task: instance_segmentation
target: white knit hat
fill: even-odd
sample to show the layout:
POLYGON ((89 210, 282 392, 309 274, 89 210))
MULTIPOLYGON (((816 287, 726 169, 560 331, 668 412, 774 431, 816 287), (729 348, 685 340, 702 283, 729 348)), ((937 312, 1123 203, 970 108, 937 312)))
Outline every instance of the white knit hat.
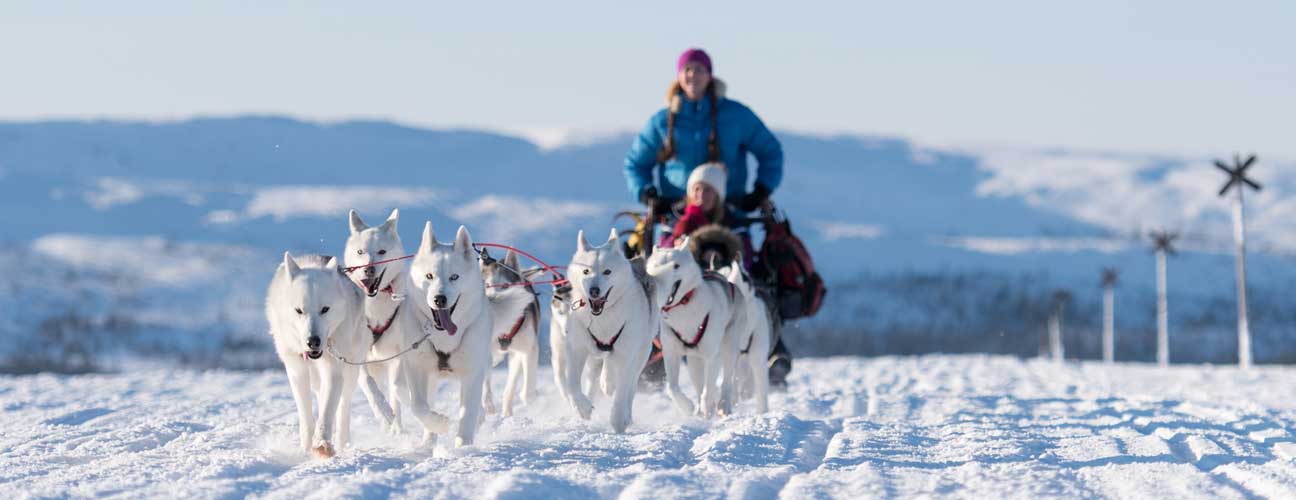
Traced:
POLYGON ((724 164, 716 162, 710 162, 695 167, 690 174, 686 186, 686 190, 690 190, 695 183, 704 183, 716 190, 721 200, 726 197, 727 172, 724 164))

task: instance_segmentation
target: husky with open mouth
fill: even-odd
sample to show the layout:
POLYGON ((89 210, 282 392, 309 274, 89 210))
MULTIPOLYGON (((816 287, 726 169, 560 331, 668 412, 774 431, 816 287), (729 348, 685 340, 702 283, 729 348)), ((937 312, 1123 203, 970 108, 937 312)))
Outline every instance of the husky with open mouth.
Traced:
MULTIPOLYGON (((408 274, 406 260, 396 260, 405 255, 403 244, 397 230, 399 210, 393 210, 385 222, 375 227, 368 226, 354 209, 349 214, 350 234, 346 242, 344 258, 350 280, 364 293, 364 311, 369 343, 367 360, 391 359, 422 336, 421 329, 408 307, 402 307, 408 274)), ((404 389, 400 374, 402 360, 398 357, 388 361, 366 365, 361 374, 360 386, 374 412, 376 418, 388 433, 397 434, 401 433, 401 408, 399 395, 404 389), (369 386, 370 379, 377 381, 374 387, 369 386)))
POLYGON ((572 310, 567 315, 565 336, 564 371, 565 397, 579 415, 587 420, 594 406, 581 390, 581 379, 588 358, 594 357, 602 360, 608 384, 612 389, 610 424, 615 432, 623 433, 631 422, 633 400, 637 389, 639 377, 650 353, 651 342, 658 329, 658 314, 651 280, 644 274, 641 261, 627 260, 614 228, 607 243, 599 247, 592 246, 582 231, 578 234, 576 251, 568 268, 571 285, 572 310))
POLYGON ((456 378, 460 381, 459 423, 454 446, 465 446, 473 443, 483 417, 482 392, 491 362, 491 344, 494 339, 493 317, 519 313, 536 299, 521 287, 503 290, 491 298, 487 296, 481 268, 468 231, 462 225, 458 230, 453 244, 438 244, 431 223, 427 221, 418 251, 409 266, 410 296, 407 302, 427 337, 418 350, 409 354, 403 365, 411 396, 410 407, 425 429, 425 445, 434 441, 436 435, 448 431, 448 418, 432 411, 428 400, 442 377, 456 378))
MULTIPOLYGON (((521 398, 524 404, 533 403, 536 394, 535 379, 538 371, 540 304, 533 287, 526 282, 543 271, 539 270, 524 270, 520 268, 517 254, 510 249, 501 260, 495 260, 484 249, 481 254, 481 268, 487 287, 486 293, 488 298, 495 298, 516 289, 524 290, 533 296, 531 303, 518 312, 497 310, 505 316, 493 317, 494 337, 492 344, 492 367, 508 358, 508 376, 503 396, 502 415, 508 417, 513 415, 513 403, 520 381, 522 392, 521 398)), ((483 404, 487 413, 496 413, 489 373, 485 384, 483 404)))
POLYGON ((732 376, 737 360, 737 350, 734 340, 746 325, 746 314, 737 314, 736 302, 742 298, 733 285, 717 274, 704 272, 689 247, 690 238, 685 236, 672 248, 655 247, 647 265, 648 273, 654 278, 661 306, 661 342, 666 379, 666 391, 679 410, 687 414, 699 413, 708 417, 731 413, 733 400, 732 376), (682 394, 679 385, 680 362, 686 357, 691 380, 699 392, 696 406, 682 394))
POLYGON ((276 271, 267 290, 266 313, 276 351, 286 370, 298 413, 300 446, 322 458, 333 457, 339 448, 346 446, 349 440, 350 404, 359 374, 358 368, 345 363, 339 358, 360 359, 368 346, 362 333, 364 317, 361 293, 344 275, 335 258, 320 256, 295 257, 285 252, 283 262, 276 271), (312 404, 318 409, 317 416, 313 416, 312 404))

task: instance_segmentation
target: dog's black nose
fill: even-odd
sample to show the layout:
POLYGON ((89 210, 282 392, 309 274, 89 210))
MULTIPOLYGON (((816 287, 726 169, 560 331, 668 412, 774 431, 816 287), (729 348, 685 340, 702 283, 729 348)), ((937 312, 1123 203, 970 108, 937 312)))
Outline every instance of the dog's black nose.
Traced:
POLYGON ((599 287, 591 287, 589 290, 589 296, 592 298, 598 298, 600 297, 600 293, 601 291, 599 287))
POLYGON ((371 266, 372 267, 366 267, 364 270, 364 275, 367 277, 373 277, 376 273, 376 272, 375 268, 371 266))
POLYGON ((444 295, 436 295, 434 298, 434 302, 435 306, 439 309, 446 307, 447 301, 447 297, 444 295))
POLYGON ((308 337, 307 341, 307 345, 308 349, 313 350, 318 350, 321 343, 321 339, 317 336, 311 335, 313 336, 308 337))

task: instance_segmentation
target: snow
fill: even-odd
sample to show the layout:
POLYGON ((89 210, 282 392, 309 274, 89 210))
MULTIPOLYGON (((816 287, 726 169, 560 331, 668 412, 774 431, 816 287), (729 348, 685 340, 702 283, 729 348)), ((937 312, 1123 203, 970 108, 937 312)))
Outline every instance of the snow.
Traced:
MULTIPOLYGON (((918 357, 798 359, 788 392, 771 395, 771 413, 757 416, 744 404, 738 415, 709 422, 677 415, 663 393, 641 393, 636 401, 635 424, 626 435, 613 434, 607 426, 605 403, 590 422, 579 421, 556 397, 548 369, 542 369, 539 399, 510 419, 489 416, 480 443, 464 449, 416 449, 413 429, 400 436, 381 435, 361 397, 353 401, 354 446, 330 461, 308 459, 294 451, 295 413, 283 373, 146 369, 115 374, 72 376, 42 375, 0 378, 0 493, 11 496, 262 497, 613 498, 849 498, 939 496, 974 498, 1100 497, 1213 498, 1290 497, 1296 493, 1296 405, 1288 390, 1296 369, 1266 366, 1248 371, 1208 366, 1176 366, 1164 371, 1149 365, 1062 364, 1005 357, 931 355, 918 357)), ((442 384, 438 409, 449 411, 455 386, 442 384)))

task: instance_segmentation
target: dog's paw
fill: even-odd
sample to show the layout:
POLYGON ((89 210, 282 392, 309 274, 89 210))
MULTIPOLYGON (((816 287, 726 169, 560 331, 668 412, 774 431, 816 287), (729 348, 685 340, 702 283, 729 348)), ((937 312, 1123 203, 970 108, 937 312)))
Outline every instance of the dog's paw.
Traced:
POLYGON ((571 404, 580 417, 585 420, 589 420, 591 417, 593 409, 593 404, 588 401, 590 400, 584 399, 572 398, 571 404))
POLYGON ((473 443, 469 440, 467 440, 461 436, 456 436, 455 441, 455 447, 460 448, 471 445, 473 443))
POLYGON ((612 428, 616 433, 621 434, 625 432, 631 422, 631 419, 628 412, 612 412, 610 423, 612 428))
POLYGON ((333 458, 336 454, 334 448, 330 443, 325 442, 311 449, 316 458, 324 459, 333 458))
POLYGON ((450 423, 449 417, 436 412, 432 412, 430 420, 432 421, 430 431, 435 434, 442 434, 448 432, 450 423))
POLYGON ((437 441, 437 434, 425 431, 423 437, 422 441, 420 443, 419 447, 423 449, 430 450, 434 449, 437 441))
POLYGON ((497 413, 497 408, 493 400, 494 399, 484 399, 483 403, 483 407, 486 414, 490 414, 492 415, 497 413))

